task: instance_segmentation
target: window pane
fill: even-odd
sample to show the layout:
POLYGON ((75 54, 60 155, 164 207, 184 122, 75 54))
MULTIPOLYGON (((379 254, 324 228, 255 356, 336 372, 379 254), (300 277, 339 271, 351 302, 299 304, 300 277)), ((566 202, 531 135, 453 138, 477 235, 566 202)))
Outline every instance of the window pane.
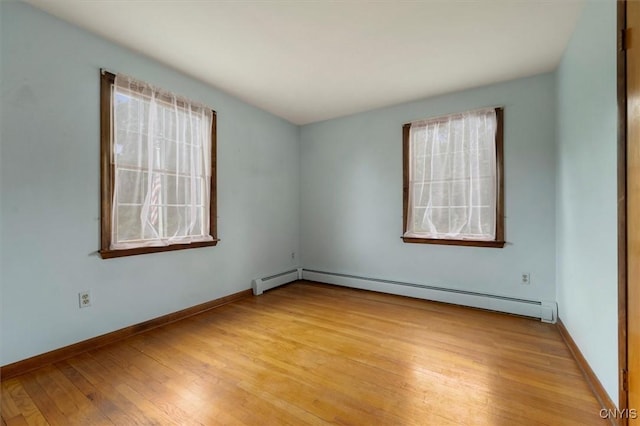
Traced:
POLYGON ((450 222, 448 230, 443 230, 443 232, 457 234, 455 233, 463 234, 468 233, 468 216, 469 210, 465 207, 456 207, 449 209, 449 214, 450 222))
POLYGON ((116 138, 125 134, 135 133, 138 134, 147 133, 148 103, 143 101, 139 98, 129 94, 120 91, 116 91, 115 96, 115 120, 116 128, 120 133, 116 133, 116 138))
POLYGON ((148 143, 146 135, 133 134, 128 137, 123 137, 118 139, 114 147, 114 155, 118 157, 115 161, 118 165, 140 168, 147 168, 148 154, 148 150, 147 145, 148 143))
POLYGON ((450 202, 450 182, 444 181, 428 183, 418 183, 414 185, 414 207, 427 207, 427 205, 431 205, 433 207, 438 207, 449 206, 450 202))
POLYGON ((117 186, 116 191, 118 204, 143 204, 147 188, 148 173, 134 170, 125 170, 121 169, 116 171, 117 175, 116 182, 117 186))
POLYGON ((140 206, 119 206, 117 209, 117 220, 116 224, 117 228, 117 241, 140 240, 143 236, 140 216, 142 207, 140 206))
POLYGON ((451 191, 450 196, 448 200, 448 205, 452 207, 464 207, 469 205, 470 199, 470 181, 466 179, 464 180, 458 180, 451 182, 451 191))
MULTIPOLYGON (((432 227, 433 227, 435 232, 440 233, 447 233, 449 228, 450 219, 449 210, 451 210, 447 207, 436 207, 430 210, 427 210, 426 217, 430 219, 432 227)), ((428 230, 430 228, 424 227, 428 230)))
POLYGON ((196 178, 172 176, 163 176, 162 183, 166 198, 163 203, 170 205, 182 205, 186 204, 203 205, 203 198, 202 200, 203 191, 202 193, 203 178, 196 178))
POLYGON ((491 177, 486 178, 478 179, 477 198, 477 203, 474 202, 474 204, 479 205, 490 207, 495 203, 495 197, 496 189, 495 178, 491 177))
POLYGON ((165 226, 165 237, 169 238, 174 237, 180 237, 192 235, 201 235, 201 227, 203 211, 202 209, 193 209, 186 207, 178 207, 170 206, 165 208, 166 215, 165 226))
POLYGON ((424 228, 423 227, 423 218, 427 208, 423 208, 419 207, 413 210, 413 223, 411 224, 410 225, 415 232, 428 232, 428 229, 424 228))
POLYGON ((174 171, 181 174, 190 174, 191 172, 200 177, 203 173, 201 153, 192 145, 171 140, 166 142, 166 148, 164 152, 165 160, 164 158, 165 170, 174 171))
POLYGON ((492 235, 495 233, 495 226, 496 222, 495 215, 495 207, 483 207, 479 209, 481 217, 481 219, 479 222, 480 227, 472 230, 479 234, 492 235))

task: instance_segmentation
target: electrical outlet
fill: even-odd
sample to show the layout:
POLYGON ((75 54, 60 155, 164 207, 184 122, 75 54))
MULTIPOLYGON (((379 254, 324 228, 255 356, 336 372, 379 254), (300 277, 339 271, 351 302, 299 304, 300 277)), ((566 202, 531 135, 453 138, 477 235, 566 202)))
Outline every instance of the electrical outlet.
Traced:
POLYGON ((529 285, 531 284, 531 280, 530 273, 522 273, 521 278, 521 284, 524 285, 529 285))
POLYGON ((85 292, 81 292, 78 294, 79 298, 79 307, 82 308, 90 307, 92 305, 91 294, 89 291, 83 291, 85 292))
POLYGON ((291 259, 295 259, 295 252, 291 252, 291 259))

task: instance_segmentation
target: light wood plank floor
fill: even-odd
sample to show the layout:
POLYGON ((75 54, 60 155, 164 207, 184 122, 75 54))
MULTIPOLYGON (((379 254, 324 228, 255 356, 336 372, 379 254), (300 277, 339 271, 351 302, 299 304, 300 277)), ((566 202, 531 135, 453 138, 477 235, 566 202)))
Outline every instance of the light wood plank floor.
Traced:
POLYGON ((262 296, 245 299, 30 373, 2 382, 2 425, 127 425, 131 424, 186 425, 246 424, 255 425, 351 424, 356 425, 604 425, 598 414, 600 408, 554 325, 528 319, 419 300, 303 282, 272 290, 262 296))

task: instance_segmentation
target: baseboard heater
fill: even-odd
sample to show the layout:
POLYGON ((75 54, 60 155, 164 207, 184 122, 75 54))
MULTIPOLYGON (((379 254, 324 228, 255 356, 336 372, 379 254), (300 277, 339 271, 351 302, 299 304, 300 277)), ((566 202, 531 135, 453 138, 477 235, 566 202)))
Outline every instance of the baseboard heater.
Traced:
POLYGON ((442 302, 526 316, 540 319, 544 322, 555 323, 557 319, 557 303, 550 301, 534 301, 521 299, 432 286, 364 277, 345 274, 302 269, 301 275, 302 279, 348 287, 375 291, 429 300, 442 302))
POLYGON ((292 270, 263 278, 254 279, 252 282, 252 287, 254 295, 261 295, 265 291, 297 280, 302 279, 302 268, 292 270))

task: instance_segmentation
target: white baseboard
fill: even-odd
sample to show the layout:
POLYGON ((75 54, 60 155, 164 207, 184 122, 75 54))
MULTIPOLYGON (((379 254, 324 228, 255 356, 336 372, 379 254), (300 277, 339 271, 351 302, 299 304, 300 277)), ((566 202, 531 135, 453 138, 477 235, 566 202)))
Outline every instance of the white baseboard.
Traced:
POLYGON ((431 286, 355 276, 344 274, 302 269, 301 278, 314 281, 348 287, 375 291, 447 303, 484 309, 537 318, 545 322, 555 323, 557 319, 557 303, 552 301, 534 301, 459 290, 442 288, 431 286))
POLYGON ((265 291, 297 280, 302 279, 302 269, 298 268, 293 270, 274 275, 267 277, 255 279, 252 282, 252 287, 254 295, 261 295, 265 291))

